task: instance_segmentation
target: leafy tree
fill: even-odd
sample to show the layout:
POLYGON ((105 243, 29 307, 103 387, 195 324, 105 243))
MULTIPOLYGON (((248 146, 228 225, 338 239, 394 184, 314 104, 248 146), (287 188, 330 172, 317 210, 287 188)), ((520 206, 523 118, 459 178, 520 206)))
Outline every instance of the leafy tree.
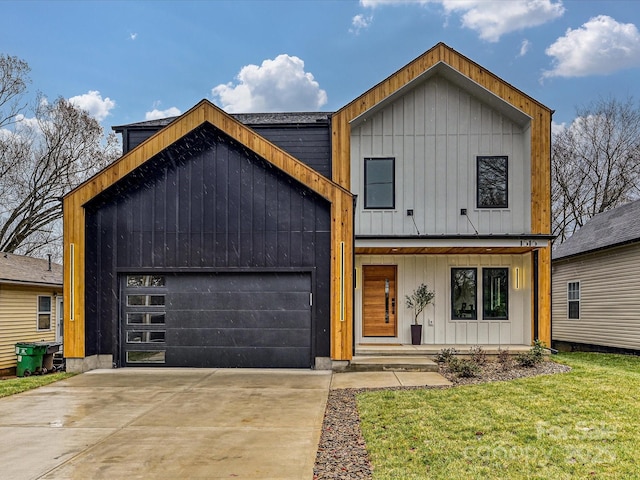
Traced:
POLYGON ((601 99, 577 110, 577 116, 571 125, 556 132, 552 140, 552 207, 553 231, 559 243, 569 237, 589 219, 598 214, 638 198, 638 187, 640 179, 640 109, 631 98, 621 101, 614 98, 601 99))
POLYGON ((14 57, 0 55, 0 251, 38 256, 49 252, 60 259, 62 206, 59 198, 113 160, 118 154, 117 141, 113 133, 105 139, 103 129, 99 123, 87 113, 63 98, 50 102, 43 95, 38 95, 33 106, 29 107, 23 100, 26 93, 29 69, 26 63, 14 57))

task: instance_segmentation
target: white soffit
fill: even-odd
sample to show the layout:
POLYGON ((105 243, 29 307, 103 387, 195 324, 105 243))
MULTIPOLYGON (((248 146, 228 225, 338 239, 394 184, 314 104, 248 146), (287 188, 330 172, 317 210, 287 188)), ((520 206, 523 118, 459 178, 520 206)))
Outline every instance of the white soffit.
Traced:
POLYGON ((459 72, 443 61, 440 61, 394 92, 372 107, 350 121, 351 127, 353 128, 364 122, 373 115, 404 95, 409 91, 421 83, 437 75, 441 76, 460 88, 468 92, 483 103, 502 114, 521 127, 525 127, 529 124, 531 117, 473 80, 459 72))
POLYGON ((545 239, 497 238, 487 238, 465 237, 457 238, 448 237, 444 238, 356 238, 355 243, 355 248, 427 248, 431 247, 436 248, 546 248, 549 244, 549 240, 545 239))

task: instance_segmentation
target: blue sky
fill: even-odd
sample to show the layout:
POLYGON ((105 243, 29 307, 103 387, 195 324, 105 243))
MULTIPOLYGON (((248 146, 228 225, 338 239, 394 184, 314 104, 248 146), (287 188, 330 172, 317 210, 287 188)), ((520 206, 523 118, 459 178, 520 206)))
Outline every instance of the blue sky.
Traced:
POLYGON ((554 110, 554 123, 569 124, 575 116, 575 108, 602 97, 640 97, 640 2, 636 0, 495 0, 270 0, 158 1, 4 1, 0 2, 0 53, 18 56, 29 63, 31 70, 31 92, 40 91, 50 98, 62 96, 90 111, 108 130, 112 126, 182 113, 205 97, 230 112, 301 111, 335 111, 440 41, 445 43, 554 110))

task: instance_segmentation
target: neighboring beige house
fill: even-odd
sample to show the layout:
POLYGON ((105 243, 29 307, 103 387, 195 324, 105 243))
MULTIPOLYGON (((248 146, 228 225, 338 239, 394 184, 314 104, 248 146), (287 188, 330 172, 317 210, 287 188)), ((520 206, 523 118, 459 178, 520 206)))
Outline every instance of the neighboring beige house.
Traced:
POLYGON ((555 347, 564 350, 640 350, 640 295, 638 289, 640 280, 640 201, 635 201, 595 216, 553 252, 552 269, 552 339, 555 347))
POLYGON ((0 252, 0 371, 12 369, 16 366, 15 344, 19 342, 44 341, 54 342, 62 340, 61 322, 62 304, 62 265, 53 264, 46 260, 0 252))

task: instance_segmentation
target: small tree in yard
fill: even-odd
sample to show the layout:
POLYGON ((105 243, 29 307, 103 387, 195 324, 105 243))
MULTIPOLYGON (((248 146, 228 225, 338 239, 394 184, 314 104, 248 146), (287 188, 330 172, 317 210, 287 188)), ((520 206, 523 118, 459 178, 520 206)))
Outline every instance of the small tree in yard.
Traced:
POLYGON ((411 296, 406 295, 406 307, 409 309, 413 309, 414 313, 414 324, 418 325, 418 317, 427 305, 433 302, 435 295, 435 291, 429 290, 427 285, 423 283, 415 290, 411 296))

